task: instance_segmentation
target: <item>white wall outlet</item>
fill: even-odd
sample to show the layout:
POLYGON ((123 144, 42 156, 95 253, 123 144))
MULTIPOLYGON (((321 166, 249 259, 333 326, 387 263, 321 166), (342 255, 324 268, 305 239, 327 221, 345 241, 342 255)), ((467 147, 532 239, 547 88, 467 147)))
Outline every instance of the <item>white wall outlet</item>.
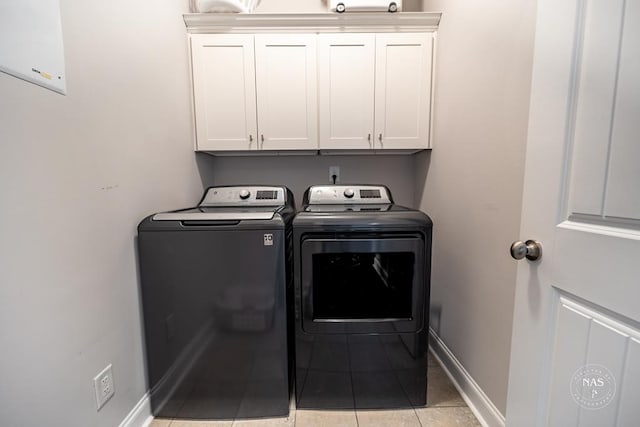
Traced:
POLYGON ((94 378, 94 386, 96 398, 97 410, 98 410, 114 395, 115 391, 115 387, 113 379, 112 364, 109 364, 106 368, 95 377, 94 378))
POLYGON ((340 181, 340 167, 338 166, 330 166, 329 169, 329 182, 332 184, 341 182, 340 181))

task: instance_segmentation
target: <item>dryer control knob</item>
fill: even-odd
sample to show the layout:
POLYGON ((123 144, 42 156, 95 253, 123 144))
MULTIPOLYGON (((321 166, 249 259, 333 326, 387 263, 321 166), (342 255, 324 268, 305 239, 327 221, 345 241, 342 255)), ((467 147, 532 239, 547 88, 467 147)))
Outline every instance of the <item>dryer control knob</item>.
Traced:
POLYGON ((353 189, 349 188, 345 189, 344 193, 343 193, 346 198, 351 198, 353 197, 355 193, 353 189))
POLYGON ((250 194, 250 192, 248 190, 244 189, 240 191, 239 196, 242 200, 249 198, 250 194))

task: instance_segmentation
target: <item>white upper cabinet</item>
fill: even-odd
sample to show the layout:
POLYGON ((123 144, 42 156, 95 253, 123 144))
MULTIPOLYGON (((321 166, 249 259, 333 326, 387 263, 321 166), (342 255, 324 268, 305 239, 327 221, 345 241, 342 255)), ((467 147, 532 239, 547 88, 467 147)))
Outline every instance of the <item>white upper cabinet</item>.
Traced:
POLYGON ((319 34, 318 39, 318 61, 319 113, 320 149, 372 149, 374 130, 374 84, 375 62, 375 34, 319 34))
POLYGON ((267 150, 286 150, 317 149, 317 93, 316 62, 316 34, 257 34, 255 38, 257 109, 260 149, 267 150))
POLYGON ((376 34, 375 112, 375 149, 423 149, 430 148, 431 95, 432 71, 433 37, 432 33, 376 34))
POLYGON ((431 147, 430 134, 432 91, 432 65, 436 30, 441 14, 420 12, 392 14, 355 13, 351 14, 190 14, 184 16, 191 42, 193 98, 195 117, 196 150, 214 153, 234 153, 260 152, 264 153, 309 152, 342 153, 351 152, 413 152, 431 147))
POLYGON ((191 46, 196 133, 196 150, 249 150, 257 148, 256 139, 257 135, 254 48, 253 35, 220 35, 196 34, 191 36, 191 46))
POLYGON ((317 107, 315 35, 301 34, 260 34, 256 35, 230 34, 196 34, 191 36, 192 64, 196 133, 196 150, 203 151, 290 150, 317 149, 317 107))
POLYGON ((433 40, 433 33, 408 33, 362 34, 319 34, 318 56, 319 60, 320 138, 320 149, 377 149, 425 149, 431 147, 429 142, 433 40))

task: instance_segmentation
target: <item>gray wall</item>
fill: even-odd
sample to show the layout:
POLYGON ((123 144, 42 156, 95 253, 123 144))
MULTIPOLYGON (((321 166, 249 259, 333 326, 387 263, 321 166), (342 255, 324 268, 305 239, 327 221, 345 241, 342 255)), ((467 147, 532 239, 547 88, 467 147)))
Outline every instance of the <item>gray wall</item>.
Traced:
POLYGON ((68 93, 66 97, 0 72, 0 320, 0 426, 117 426, 146 392, 134 243, 137 224, 144 216, 158 210, 181 207, 196 201, 202 189, 193 154, 186 36, 181 14, 188 10, 188 0, 155 2, 136 0, 88 1, 60 0, 64 36, 68 93), (112 363, 116 395, 97 413, 92 380, 108 363, 112 363))
POLYGON ((203 182, 208 185, 241 184, 263 183, 288 186, 294 192, 297 207, 301 207, 303 191, 311 185, 329 183, 329 166, 340 166, 342 183, 375 183, 388 185, 397 204, 410 205, 414 204, 414 163, 410 156, 312 156, 260 157, 213 157, 206 154, 198 154, 198 162, 202 171, 203 182))
POLYGON ((535 2, 496 0, 480 2, 468 0, 424 1, 425 10, 443 11, 438 37, 433 151, 416 156, 416 203, 434 218, 432 290, 432 327, 500 411, 505 415, 516 264, 508 255, 508 246, 519 237, 525 143, 526 139, 534 26, 535 2))

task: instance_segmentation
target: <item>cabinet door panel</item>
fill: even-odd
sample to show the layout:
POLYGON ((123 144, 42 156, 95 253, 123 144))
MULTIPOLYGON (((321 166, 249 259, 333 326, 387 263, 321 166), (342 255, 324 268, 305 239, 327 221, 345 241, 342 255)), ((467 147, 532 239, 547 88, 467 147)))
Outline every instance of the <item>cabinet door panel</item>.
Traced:
POLYGON ((260 148, 266 150, 317 149, 316 34, 260 34, 255 36, 256 56, 256 77, 258 112, 258 127, 260 131, 260 148))
POLYGON ((419 149, 430 148, 429 139, 433 37, 431 33, 376 34, 376 78, 375 121, 376 149, 419 149))
POLYGON ((256 125, 255 71, 254 62, 253 37, 249 35, 191 35, 191 41, 197 150, 242 150, 255 149, 256 125))
POLYGON ((345 149, 372 149, 374 108, 375 34, 320 34, 318 38, 318 80, 320 148, 345 149))

